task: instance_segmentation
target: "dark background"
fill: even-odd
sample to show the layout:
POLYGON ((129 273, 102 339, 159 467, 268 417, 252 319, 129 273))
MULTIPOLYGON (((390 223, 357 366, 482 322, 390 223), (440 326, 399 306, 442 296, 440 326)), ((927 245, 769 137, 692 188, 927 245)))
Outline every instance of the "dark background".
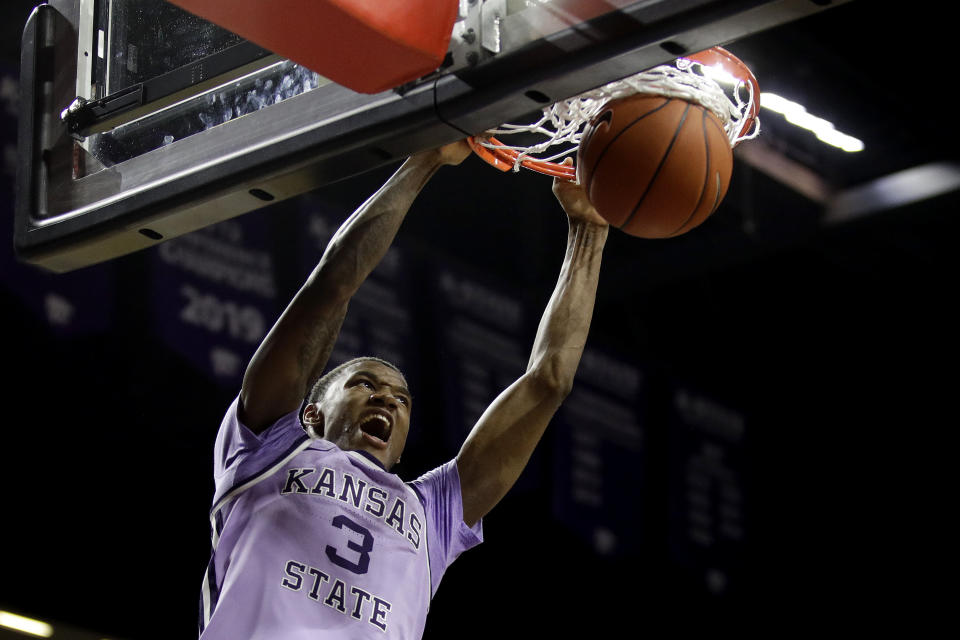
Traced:
MULTIPOLYGON (((842 224, 824 224, 823 207, 740 161, 723 208, 700 228, 681 238, 652 242, 611 233, 589 347, 641 374, 641 391, 624 399, 615 375, 584 382, 629 408, 643 430, 641 451, 628 460, 605 448, 607 499, 599 509, 574 512, 554 488, 564 479, 573 416, 560 415, 518 487, 485 521, 486 542, 453 565, 432 605, 426 637, 565 635, 579 627, 621 635, 697 626, 778 633, 800 627, 923 628, 940 609, 935 578, 947 576, 947 548, 938 542, 951 440, 957 207, 956 191, 842 224), (676 501, 688 456, 709 438, 676 424, 676 389, 689 389, 736 413, 746 426, 741 440, 721 442, 739 492, 741 537, 699 546, 690 543, 676 501), (620 545, 610 552, 582 533, 593 521, 616 522, 620 545)), ((13 262, 10 236, 5 236, 1 296, 6 339, 5 436, 0 443, 4 507, 0 608, 132 640, 193 636, 200 582, 209 553, 207 514, 212 493, 212 444, 219 421, 239 387, 236 376, 217 376, 197 363, 195 335, 163 324, 163 273, 155 250, 58 277, 13 262), (72 304, 71 323, 58 322, 49 295, 72 304)), ((865 152, 845 155, 795 133, 775 115, 763 111, 764 141, 841 190, 924 162, 957 160, 944 19, 931 1, 905 6, 859 1, 728 47, 749 63, 764 88, 792 97, 866 142, 865 152)), ((462 414, 463 392, 448 375, 458 356, 443 336, 452 310, 431 283, 445 269, 520 303, 523 319, 505 333, 527 350, 562 258, 566 224, 545 176, 506 175, 471 157, 459 168, 444 168, 425 189, 399 236, 403 275, 377 277, 400 288, 384 300, 407 311, 401 340, 416 398, 412 440, 399 474, 410 479, 456 453, 456 429, 444 423, 462 414)), ((276 295, 262 308, 276 316, 310 270, 302 246, 305 216, 316 215, 333 228, 384 181, 392 166, 247 215, 241 224, 258 249, 272 258, 276 295)), ((3 77, 16 77, 19 35, 33 2, 7 1, 4 6, 3 77)), ((3 199, 9 228, 12 221, 16 105, 5 98, 3 199)), ((376 324, 376 303, 357 306, 357 336, 376 324)), ((246 360, 255 344, 236 349, 246 360)))

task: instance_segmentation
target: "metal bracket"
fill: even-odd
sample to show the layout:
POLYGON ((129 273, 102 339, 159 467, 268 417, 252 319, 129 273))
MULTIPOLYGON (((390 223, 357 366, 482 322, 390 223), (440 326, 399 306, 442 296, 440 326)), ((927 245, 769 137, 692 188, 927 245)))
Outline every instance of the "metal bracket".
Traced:
POLYGON ((493 54, 498 54, 501 50, 501 24, 503 19, 507 14, 507 5, 506 0, 485 0, 482 7, 480 24, 481 30, 481 45, 487 51, 493 54))
POLYGON ((449 51, 452 57, 453 69, 476 66, 481 60, 481 22, 482 0, 459 0, 459 18, 454 24, 449 51))

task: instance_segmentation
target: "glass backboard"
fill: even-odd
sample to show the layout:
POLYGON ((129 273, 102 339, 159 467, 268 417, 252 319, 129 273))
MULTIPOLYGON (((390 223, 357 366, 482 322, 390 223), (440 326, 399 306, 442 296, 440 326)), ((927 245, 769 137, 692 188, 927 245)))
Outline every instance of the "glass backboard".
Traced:
POLYGON ((403 158, 411 154, 527 116, 543 106, 690 53, 732 41, 839 4, 806 0, 731 1, 689 0, 461 0, 446 60, 435 72, 394 89, 371 95, 357 93, 161 0, 52 0, 36 8, 24 29, 21 66, 22 97, 15 247, 21 259, 60 273, 107 260, 403 158))

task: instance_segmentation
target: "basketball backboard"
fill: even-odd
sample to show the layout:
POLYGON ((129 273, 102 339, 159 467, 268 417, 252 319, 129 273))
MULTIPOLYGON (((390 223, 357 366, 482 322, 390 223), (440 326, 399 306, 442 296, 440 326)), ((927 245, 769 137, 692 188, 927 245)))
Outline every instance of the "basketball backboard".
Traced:
POLYGON ((403 158, 411 154, 526 116, 546 105, 687 54, 732 41, 843 3, 801 0, 461 0, 446 59, 437 71, 381 93, 361 94, 161 0, 52 0, 35 8, 24 29, 21 64, 20 167, 14 241, 20 259, 60 273, 107 260, 403 158))

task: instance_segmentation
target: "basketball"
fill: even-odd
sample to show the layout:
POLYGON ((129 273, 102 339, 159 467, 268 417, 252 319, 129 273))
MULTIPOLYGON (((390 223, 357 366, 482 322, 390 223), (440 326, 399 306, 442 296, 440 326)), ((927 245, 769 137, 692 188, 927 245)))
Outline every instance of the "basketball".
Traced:
POLYGON ((705 107, 680 99, 640 94, 610 101, 585 129, 578 152, 577 177, 594 207, 610 224, 633 236, 652 239, 674 237, 690 231, 705 221, 720 206, 729 185, 733 161, 731 145, 718 118, 705 107))

